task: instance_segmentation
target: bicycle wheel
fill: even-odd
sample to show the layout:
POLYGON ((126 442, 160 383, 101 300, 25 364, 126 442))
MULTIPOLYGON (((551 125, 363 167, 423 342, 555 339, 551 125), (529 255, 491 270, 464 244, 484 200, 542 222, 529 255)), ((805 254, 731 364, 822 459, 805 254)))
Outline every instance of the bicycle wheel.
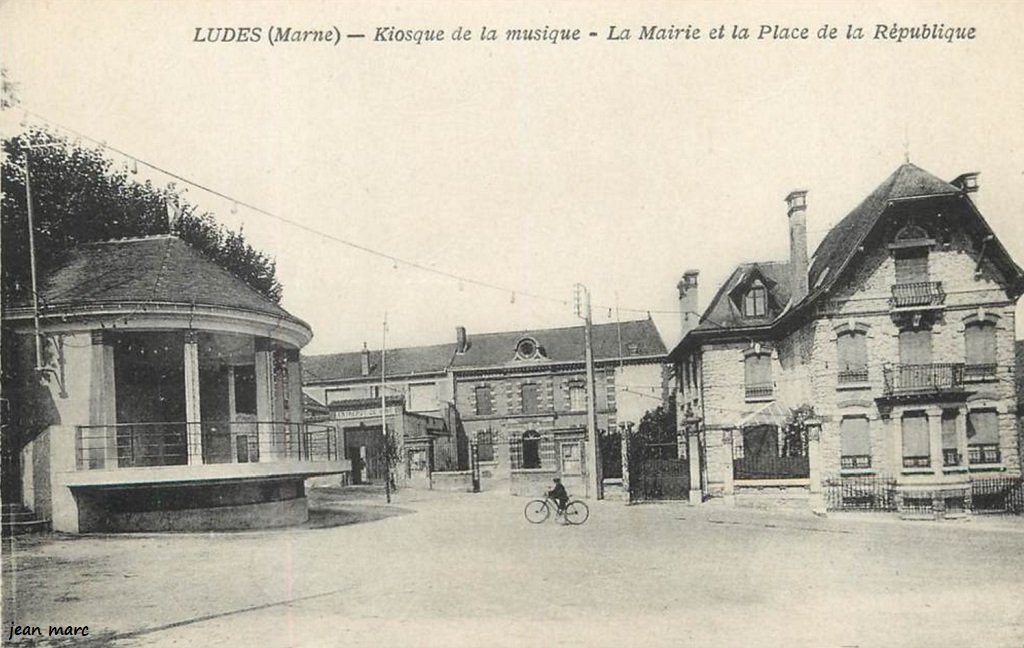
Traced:
POLYGON ((543 523, 550 516, 550 508, 545 500, 537 499, 527 503, 524 509, 524 515, 529 522, 535 524, 543 523))
POLYGON ((576 525, 585 523, 589 516, 589 507, 582 501, 575 500, 568 503, 564 512, 564 516, 567 523, 576 525))

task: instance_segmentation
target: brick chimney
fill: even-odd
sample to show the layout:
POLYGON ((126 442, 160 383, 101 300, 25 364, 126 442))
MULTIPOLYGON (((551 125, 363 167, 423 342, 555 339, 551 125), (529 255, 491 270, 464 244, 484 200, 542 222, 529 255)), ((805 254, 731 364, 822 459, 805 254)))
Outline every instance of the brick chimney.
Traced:
POLYGON ((698 270, 691 269, 686 271, 677 285, 679 297, 679 307, 681 318, 681 335, 684 336, 699 325, 700 321, 698 298, 698 270))
POLYGON ((465 353, 469 347, 469 343, 466 328, 462 326, 456 326, 456 352, 460 354, 465 353))
POLYGON ((792 302, 796 303, 802 300, 808 293, 808 255, 806 209, 806 190, 794 190, 786 198, 790 235, 790 289, 792 302))
POLYGON ((370 372, 370 354, 365 341, 363 348, 361 352, 361 376, 368 376, 370 372))

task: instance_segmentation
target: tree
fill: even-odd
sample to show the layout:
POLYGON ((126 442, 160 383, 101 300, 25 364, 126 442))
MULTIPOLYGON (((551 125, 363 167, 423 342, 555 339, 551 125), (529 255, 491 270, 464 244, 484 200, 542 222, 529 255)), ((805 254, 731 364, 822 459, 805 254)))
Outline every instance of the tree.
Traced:
POLYGON ((163 188, 133 181, 127 168, 118 168, 101 147, 88 148, 45 130, 33 129, 24 136, 3 140, 3 149, 6 156, 2 176, 2 287, 4 304, 28 296, 30 286, 25 164, 28 159, 33 204, 36 255, 40 273, 53 266, 65 251, 79 244, 100 240, 172 233, 275 303, 280 300, 282 288, 277 279, 274 261, 248 244, 241 233, 229 231, 215 221, 212 215, 185 201, 173 185, 163 188), (167 204, 174 205, 178 214, 173 226, 168 224, 167 204), (32 150, 26 150, 26 142, 32 142, 32 150))

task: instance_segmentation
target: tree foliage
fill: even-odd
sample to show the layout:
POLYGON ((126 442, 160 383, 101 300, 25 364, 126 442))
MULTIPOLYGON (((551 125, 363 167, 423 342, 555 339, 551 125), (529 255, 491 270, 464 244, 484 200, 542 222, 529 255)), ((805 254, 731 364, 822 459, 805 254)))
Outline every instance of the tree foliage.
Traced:
POLYGON ((248 245, 241 233, 228 230, 216 222, 210 213, 202 212, 186 201, 173 185, 163 188, 153 185, 150 181, 136 182, 127 168, 117 166, 100 147, 90 148, 45 130, 34 129, 24 136, 3 140, 4 159, 2 178, 2 282, 4 303, 28 296, 30 282, 25 165, 27 156, 33 207, 36 256, 40 273, 53 266, 63 252, 82 243, 120 238, 172 233, 273 301, 279 302, 282 288, 277 280, 274 260, 248 245), (176 207, 177 216, 173 225, 168 224, 168 203, 176 207))

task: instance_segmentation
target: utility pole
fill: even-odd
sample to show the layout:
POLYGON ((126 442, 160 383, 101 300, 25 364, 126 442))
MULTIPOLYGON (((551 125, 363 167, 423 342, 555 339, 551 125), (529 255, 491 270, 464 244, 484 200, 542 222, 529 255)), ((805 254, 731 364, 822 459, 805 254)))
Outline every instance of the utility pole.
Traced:
POLYGON ((387 323, 387 313, 385 310, 382 328, 381 371, 380 395, 382 434, 382 455, 385 471, 385 484, 386 502, 391 504, 391 492, 390 488, 391 474, 386 414, 386 362, 385 358, 387 323))
POLYGON ((587 495, 599 499, 603 499, 599 441, 596 417, 596 385, 592 338, 592 324, 591 303, 589 290, 582 284, 576 283, 574 292, 576 315, 584 319, 585 347, 585 358, 587 382, 587 463, 589 467, 587 483, 587 495))

